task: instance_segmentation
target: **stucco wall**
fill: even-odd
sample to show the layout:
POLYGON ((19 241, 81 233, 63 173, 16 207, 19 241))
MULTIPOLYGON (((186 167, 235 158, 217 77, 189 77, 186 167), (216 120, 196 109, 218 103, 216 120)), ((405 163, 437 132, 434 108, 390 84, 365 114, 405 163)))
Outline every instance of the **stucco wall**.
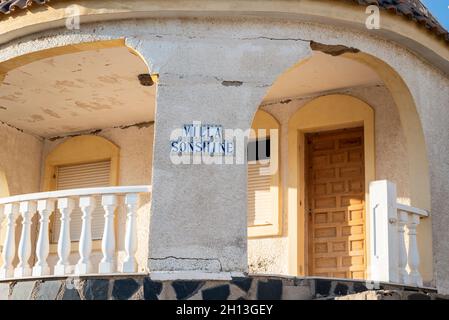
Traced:
POLYGON ((157 19, 84 25, 76 34, 66 30, 56 30, 41 34, 39 38, 26 38, 4 47, 0 54, 2 60, 18 54, 71 43, 126 37, 127 43, 141 53, 150 65, 150 69, 160 74, 160 87, 158 98, 153 184, 155 188, 153 193, 151 236, 154 243, 150 246, 150 266, 157 270, 185 270, 191 268, 200 270, 244 271, 246 263, 245 196, 245 169, 237 166, 175 166, 169 163, 169 146, 167 142, 171 131, 185 123, 197 120, 218 123, 231 128, 249 128, 253 115, 271 84, 287 68, 310 55, 309 39, 328 44, 337 44, 355 47, 388 63, 403 79, 414 99, 426 141, 430 170, 432 201, 431 206, 425 201, 419 201, 414 205, 431 207, 432 215, 437 284, 442 292, 449 292, 449 235, 446 231, 449 224, 447 209, 449 205, 449 164, 447 160, 449 141, 447 102, 449 98, 449 79, 436 69, 407 50, 395 44, 372 36, 367 32, 353 32, 349 29, 325 25, 248 18, 244 20, 197 19, 189 20, 161 20, 157 19), (222 192, 210 193, 211 186, 219 186, 222 192), (233 81, 231 86, 222 85, 224 80, 233 81), (176 201, 172 201, 176 190, 176 201))
MULTIPOLYGON (((112 142, 120 148, 119 173, 119 185, 125 186, 128 185, 138 185, 151 184, 152 155, 153 151, 153 145, 154 127, 151 123, 147 125, 139 125, 122 128, 110 128, 104 129, 94 134, 105 138, 112 142)), ((42 159, 44 163, 46 157, 56 146, 70 138, 66 137, 52 141, 47 139, 44 142, 42 159)))
POLYGON ((15 195, 24 193, 39 192, 40 177, 41 157, 43 144, 42 140, 38 138, 20 131, 7 125, 0 123, 0 145, 1 149, 0 156, 0 170, 4 171, 7 181, 10 195, 15 195))
MULTIPOLYGON (((370 86, 340 90, 332 93, 340 93, 352 95, 368 103, 375 110, 376 180, 387 179, 396 183, 398 188, 398 201, 409 204, 409 187, 407 153, 404 136, 397 109, 389 91, 384 86, 370 86)), ((264 238, 248 239, 248 254, 250 273, 288 274, 288 217, 285 204, 282 214, 283 227, 281 236, 264 238)), ((294 99, 288 103, 271 103, 262 105, 261 109, 267 111, 281 123, 281 173, 282 188, 286 191, 289 171, 288 166, 288 121, 294 113, 307 103, 321 95, 315 95, 294 99)))
MULTIPOLYGON (((0 156, 0 170, 3 171, 9 193, 9 195, 14 195, 26 193, 39 192, 40 175, 41 157, 43 146, 42 140, 38 138, 20 131, 0 122, 0 145, 1 149, 0 156)), ((1 213, 0 220, 0 249, 3 249, 3 243, 6 232, 6 220, 1 213)), ((18 225, 16 229, 16 239, 19 240, 21 226, 18 225)), ((2 196, 7 196, 6 190, 2 190, 5 192, 2 196)), ((2 259, 0 256, 0 263, 2 263, 2 259)))

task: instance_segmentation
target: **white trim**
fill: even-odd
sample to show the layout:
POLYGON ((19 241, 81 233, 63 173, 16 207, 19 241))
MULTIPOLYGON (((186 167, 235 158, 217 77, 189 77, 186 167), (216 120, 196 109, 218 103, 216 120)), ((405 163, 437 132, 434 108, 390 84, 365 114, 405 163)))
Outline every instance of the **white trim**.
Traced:
POLYGON ((117 194, 140 193, 152 193, 152 185, 143 185, 141 186, 126 186, 112 187, 90 188, 86 188, 66 190, 55 191, 35 193, 18 195, 4 198, 0 198, 0 205, 11 203, 15 203, 24 201, 61 198, 94 195, 117 194))
POLYGON ((421 209, 407 205, 397 203, 397 210, 406 212, 416 214, 423 217, 427 217, 429 216, 429 212, 423 209, 421 209))

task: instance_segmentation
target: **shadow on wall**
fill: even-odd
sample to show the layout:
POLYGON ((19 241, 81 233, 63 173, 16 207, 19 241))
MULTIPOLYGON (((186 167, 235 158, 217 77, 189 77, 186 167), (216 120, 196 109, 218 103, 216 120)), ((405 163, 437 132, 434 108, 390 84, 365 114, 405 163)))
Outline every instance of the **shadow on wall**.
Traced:
MULTIPOLYGON (((1 168, 0 170, 0 198, 9 196, 9 189, 5 173, 1 168)), ((3 250, 4 234, 3 230, 7 229, 5 228, 4 227, 7 221, 1 216, 2 214, 0 211, 0 252, 4 251, 3 250)), ((0 256, 0 264, 2 263, 2 259, 0 256)))
POLYGON ((1 168, 0 170, 0 198, 3 197, 8 197, 9 195, 9 190, 7 181, 6 176, 3 170, 1 168))

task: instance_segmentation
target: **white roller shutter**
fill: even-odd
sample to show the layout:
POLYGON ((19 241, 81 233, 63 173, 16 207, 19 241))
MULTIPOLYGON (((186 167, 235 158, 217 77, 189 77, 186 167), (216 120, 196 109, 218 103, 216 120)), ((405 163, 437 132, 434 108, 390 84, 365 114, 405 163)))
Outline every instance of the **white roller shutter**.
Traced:
POLYGON ((262 164, 258 163, 248 163, 248 226, 268 225, 272 223, 273 217, 274 204, 276 203, 275 194, 271 189, 273 175, 260 175, 260 168, 264 168, 269 167, 269 164, 262 164))
MULTIPOLYGON (((111 163, 109 160, 100 162, 88 163, 76 165, 61 166, 57 168, 56 177, 56 190, 62 190, 82 188, 103 187, 110 186, 110 177, 111 163)), ((102 237, 104 222, 104 211, 101 206, 100 199, 97 198, 96 207, 92 214, 92 239, 101 239, 102 237)), ((70 228, 72 241, 79 241, 81 230, 82 221, 81 219, 82 213, 77 205, 71 215, 70 228)), ((60 213, 57 212, 54 220, 53 227, 52 240, 55 244, 58 240, 60 227, 60 213)))

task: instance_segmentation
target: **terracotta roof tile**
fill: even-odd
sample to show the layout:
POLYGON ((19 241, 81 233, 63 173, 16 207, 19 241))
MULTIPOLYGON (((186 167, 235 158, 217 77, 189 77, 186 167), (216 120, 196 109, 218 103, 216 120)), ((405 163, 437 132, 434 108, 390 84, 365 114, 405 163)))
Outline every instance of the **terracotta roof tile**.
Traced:
POLYGON ((38 4, 44 4, 50 0, 0 0, 0 12, 4 14, 8 14, 17 9, 24 9, 32 5, 33 3, 38 4))
MULTIPOLYGON (((444 38, 449 44, 449 33, 435 18, 421 2, 420 0, 344 0, 366 6, 371 5, 376 5, 383 9, 384 9, 397 15, 401 15, 423 26, 438 36, 444 38)), ((49 2, 51 0, 0 0, 0 13, 7 14, 19 9, 25 9, 33 5, 42 5, 49 2)), ((339 2, 343 0, 335 0, 339 2)))

